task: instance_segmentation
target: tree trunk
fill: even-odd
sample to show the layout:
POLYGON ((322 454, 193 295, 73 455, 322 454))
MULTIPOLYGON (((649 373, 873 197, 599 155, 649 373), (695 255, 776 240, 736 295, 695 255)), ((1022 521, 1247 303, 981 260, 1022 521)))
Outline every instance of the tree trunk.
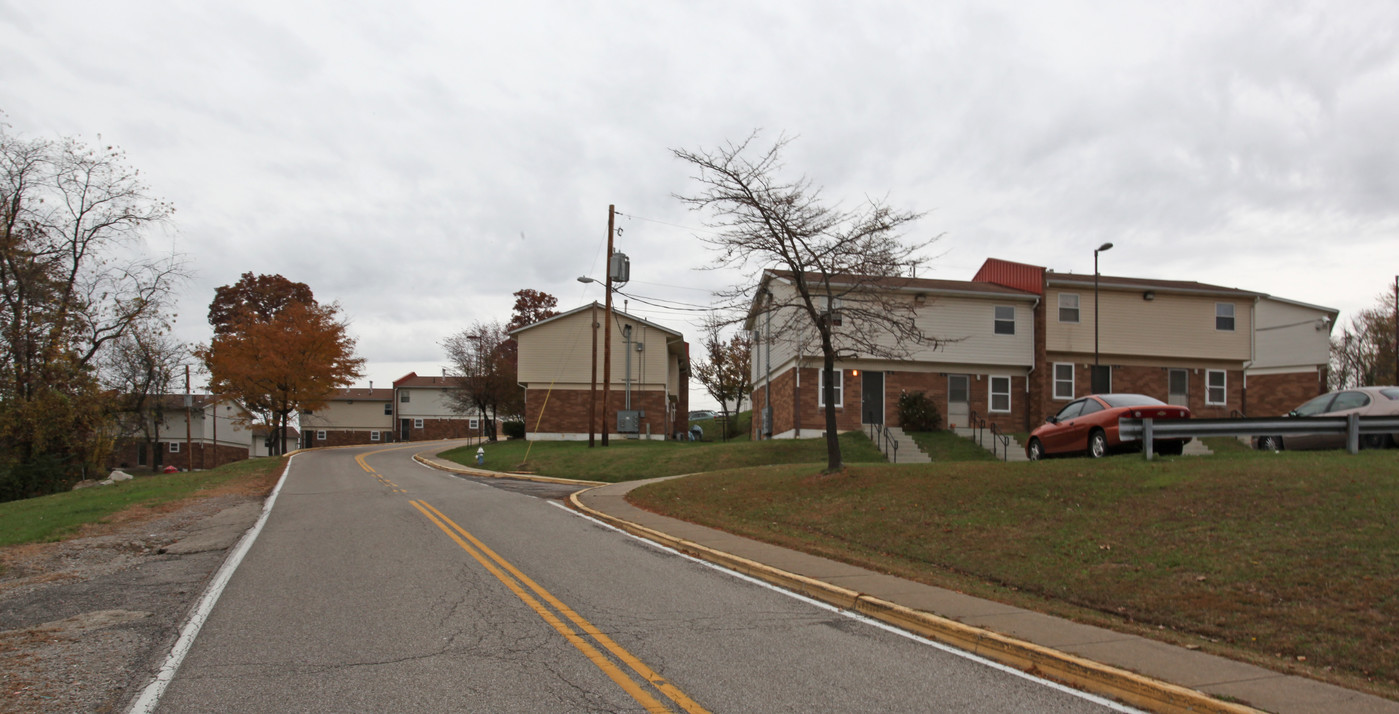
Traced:
POLYGON ((825 350, 823 361, 824 383, 822 396, 825 406, 825 426, 828 457, 828 465, 825 473, 837 473, 843 469, 843 461, 836 428, 837 422, 834 400, 834 355, 832 350, 825 350))

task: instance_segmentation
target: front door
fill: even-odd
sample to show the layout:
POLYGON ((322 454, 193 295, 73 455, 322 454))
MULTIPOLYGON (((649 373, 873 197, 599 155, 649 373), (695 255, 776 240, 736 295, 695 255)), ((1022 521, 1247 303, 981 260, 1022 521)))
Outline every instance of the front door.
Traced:
POLYGON ((968 427, 970 411, 969 400, 969 377, 965 375, 948 375, 948 398, 947 421, 949 427, 968 427))
POLYGON ((411 419, 400 419, 400 441, 405 442, 410 441, 410 431, 412 423, 411 419))
POLYGON ((1168 404, 1182 406, 1188 406, 1188 369, 1170 369, 1168 375, 1168 404))
POLYGON ((885 423, 884 414, 884 374, 880 372, 873 372, 867 371, 862 373, 861 424, 881 424, 885 423))

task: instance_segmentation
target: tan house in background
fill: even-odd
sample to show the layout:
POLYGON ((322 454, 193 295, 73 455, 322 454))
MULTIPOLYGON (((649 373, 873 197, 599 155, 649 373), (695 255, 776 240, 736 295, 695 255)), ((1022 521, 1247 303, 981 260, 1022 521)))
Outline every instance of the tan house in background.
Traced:
POLYGON ((394 400, 393 424, 397 426, 396 441, 403 442, 478 437, 483 433, 481 416, 473 410, 465 414, 457 412, 449 393, 461 387, 461 377, 449 376, 419 376, 415 371, 393 382, 394 400))
POLYGON ((340 389, 322 409, 300 412, 299 421, 304 447, 333 446, 356 444, 369 444, 393 441, 394 415, 394 389, 375 389, 371 388, 340 389))
POLYGON ((679 332, 614 309, 611 326, 611 385, 606 414, 602 406, 605 343, 603 306, 593 303, 510 332, 518 344, 518 380, 525 389, 525 437, 534 440, 587 440, 590 430, 589 420, 594 398, 593 384, 596 379, 597 435, 606 427, 610 438, 665 439, 687 431, 689 372, 688 346, 679 332), (592 372, 594 336, 596 340, 596 371, 592 372))
MULTIPOLYGON (((1245 290, 1193 282, 1099 275, 1096 313, 1094 275, 1060 274, 1042 267, 989 258, 970 282, 897 277, 859 280, 911 305, 923 332, 948 341, 935 348, 909 345, 898 360, 855 354, 837 362, 835 375, 837 430, 853 430, 867 424, 899 425, 897 404, 901 393, 922 391, 940 408, 946 426, 966 426, 971 416, 1007 431, 1029 431, 1074 399, 1091 393, 1095 359, 1106 382, 1099 391, 1139 393, 1189 407, 1197 417, 1273 416, 1325 391, 1330 331, 1338 311, 1245 290)), ((745 327, 753 332, 754 436, 815 437, 824 433, 821 357, 810 329, 783 329, 788 317, 780 309, 764 310, 763 296, 768 289, 781 298, 792 292, 790 274, 767 270, 758 289, 745 327)), ((840 277, 831 281, 839 293, 840 277)))

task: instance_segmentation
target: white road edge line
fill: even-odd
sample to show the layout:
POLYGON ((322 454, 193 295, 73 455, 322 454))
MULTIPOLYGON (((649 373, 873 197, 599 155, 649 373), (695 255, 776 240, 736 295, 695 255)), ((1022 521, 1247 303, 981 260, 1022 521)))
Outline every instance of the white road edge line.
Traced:
POLYGON ((258 536, 269 516, 276 499, 292 468, 292 462, 298 454, 293 454, 288 460, 281 477, 265 503, 259 519, 242 537, 228 556, 186 622, 179 637, 161 668, 128 710, 128 714, 149 714, 155 710, 166 688, 173 678, 231 577, 258 536))
POLYGON ((572 509, 555 501, 550 501, 552 505, 574 515, 658 549, 828 611, 837 613, 850 619, 875 627, 983 665, 1080 698, 1124 714, 1149 714, 1141 710, 1043 678, 1032 675, 1020 670, 960 649, 921 636, 851 611, 845 610, 774 585, 753 577, 689 555, 642 537, 634 535, 612 525, 572 509))

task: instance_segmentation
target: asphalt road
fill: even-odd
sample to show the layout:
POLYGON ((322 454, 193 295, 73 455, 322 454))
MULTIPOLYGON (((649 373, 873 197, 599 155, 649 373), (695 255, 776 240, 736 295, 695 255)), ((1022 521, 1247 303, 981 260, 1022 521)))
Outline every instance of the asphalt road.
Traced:
POLYGON ((348 712, 352 711, 589 712, 702 711, 725 712, 1083 712, 1107 710, 1100 703, 962 657, 661 550, 569 512, 553 501, 569 488, 479 482, 429 469, 410 460, 414 448, 311 451, 297 456, 262 533, 234 575, 160 702, 161 712, 348 712))

